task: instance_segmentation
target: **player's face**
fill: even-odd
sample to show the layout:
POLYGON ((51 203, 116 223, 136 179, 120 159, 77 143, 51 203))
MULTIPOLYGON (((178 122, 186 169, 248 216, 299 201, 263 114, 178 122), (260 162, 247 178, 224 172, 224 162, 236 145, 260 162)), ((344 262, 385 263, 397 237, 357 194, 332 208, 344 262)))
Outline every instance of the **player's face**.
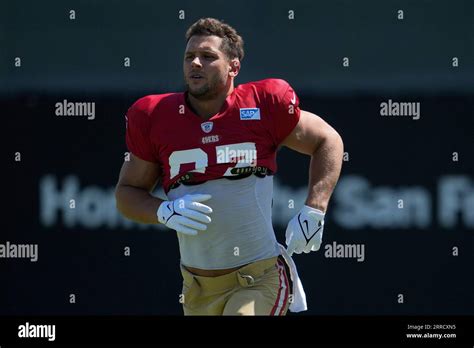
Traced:
POLYGON ((229 74, 230 68, 230 62, 225 53, 220 50, 222 38, 215 36, 192 36, 188 42, 185 52, 183 66, 186 88, 189 94, 198 99, 203 100, 213 99, 227 87, 232 81, 229 74))

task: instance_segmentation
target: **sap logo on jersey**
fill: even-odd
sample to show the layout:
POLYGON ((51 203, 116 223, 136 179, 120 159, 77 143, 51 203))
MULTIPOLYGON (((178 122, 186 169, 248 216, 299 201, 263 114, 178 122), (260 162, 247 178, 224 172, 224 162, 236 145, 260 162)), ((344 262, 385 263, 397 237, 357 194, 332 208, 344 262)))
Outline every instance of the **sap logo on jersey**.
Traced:
POLYGON ((240 108, 240 119, 243 120, 260 120, 260 109, 258 108, 240 108))
POLYGON ((201 127, 204 132, 207 133, 211 132, 213 128, 213 122, 205 122, 201 124, 201 127))

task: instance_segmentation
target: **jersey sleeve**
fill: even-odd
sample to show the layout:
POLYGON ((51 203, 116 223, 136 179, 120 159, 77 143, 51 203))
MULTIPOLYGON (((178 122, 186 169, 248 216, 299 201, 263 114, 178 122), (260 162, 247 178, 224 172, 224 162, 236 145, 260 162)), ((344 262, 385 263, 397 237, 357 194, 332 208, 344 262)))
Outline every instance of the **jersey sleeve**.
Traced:
POLYGON ((299 120, 300 116, 299 99, 292 87, 285 80, 273 79, 268 89, 269 93, 267 95, 267 102, 271 115, 271 125, 273 133, 274 142, 276 146, 280 145, 287 136, 293 131, 299 120))
POLYGON ((128 150, 136 156, 146 161, 153 162, 158 162, 153 150, 153 146, 150 140, 151 122, 150 118, 147 112, 138 106, 139 102, 138 102, 129 108, 125 117, 126 121, 126 143, 128 150))

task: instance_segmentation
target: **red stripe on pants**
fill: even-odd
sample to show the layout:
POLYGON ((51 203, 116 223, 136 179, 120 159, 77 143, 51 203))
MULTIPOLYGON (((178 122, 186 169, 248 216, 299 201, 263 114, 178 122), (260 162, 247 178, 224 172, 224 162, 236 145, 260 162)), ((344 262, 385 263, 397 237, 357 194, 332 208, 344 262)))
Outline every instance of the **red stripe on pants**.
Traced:
POLYGON ((286 271, 284 265, 280 263, 280 261, 277 262, 281 265, 281 266, 284 279, 286 286, 285 294, 284 295, 285 297, 283 305, 280 311, 279 315, 283 315, 283 312, 288 300, 289 287, 289 283, 287 278, 286 271))
POLYGON ((270 314, 271 316, 275 315, 275 312, 277 308, 280 301, 281 290, 282 286, 281 273, 282 275, 281 271, 282 271, 280 267, 278 267, 279 271, 279 288, 276 301, 274 305, 270 314))

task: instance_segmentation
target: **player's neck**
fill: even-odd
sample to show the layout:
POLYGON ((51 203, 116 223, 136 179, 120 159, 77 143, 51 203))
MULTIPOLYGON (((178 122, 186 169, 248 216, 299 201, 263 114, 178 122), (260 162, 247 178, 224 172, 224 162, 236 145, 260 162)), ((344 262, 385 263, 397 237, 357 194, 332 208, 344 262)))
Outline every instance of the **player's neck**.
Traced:
POLYGON ((189 105, 193 110, 196 114, 205 120, 207 120, 216 114, 220 111, 227 98, 234 90, 233 84, 231 84, 227 91, 224 91, 215 98, 211 100, 200 100, 196 98, 189 94, 188 95, 188 101, 187 99, 189 105))

